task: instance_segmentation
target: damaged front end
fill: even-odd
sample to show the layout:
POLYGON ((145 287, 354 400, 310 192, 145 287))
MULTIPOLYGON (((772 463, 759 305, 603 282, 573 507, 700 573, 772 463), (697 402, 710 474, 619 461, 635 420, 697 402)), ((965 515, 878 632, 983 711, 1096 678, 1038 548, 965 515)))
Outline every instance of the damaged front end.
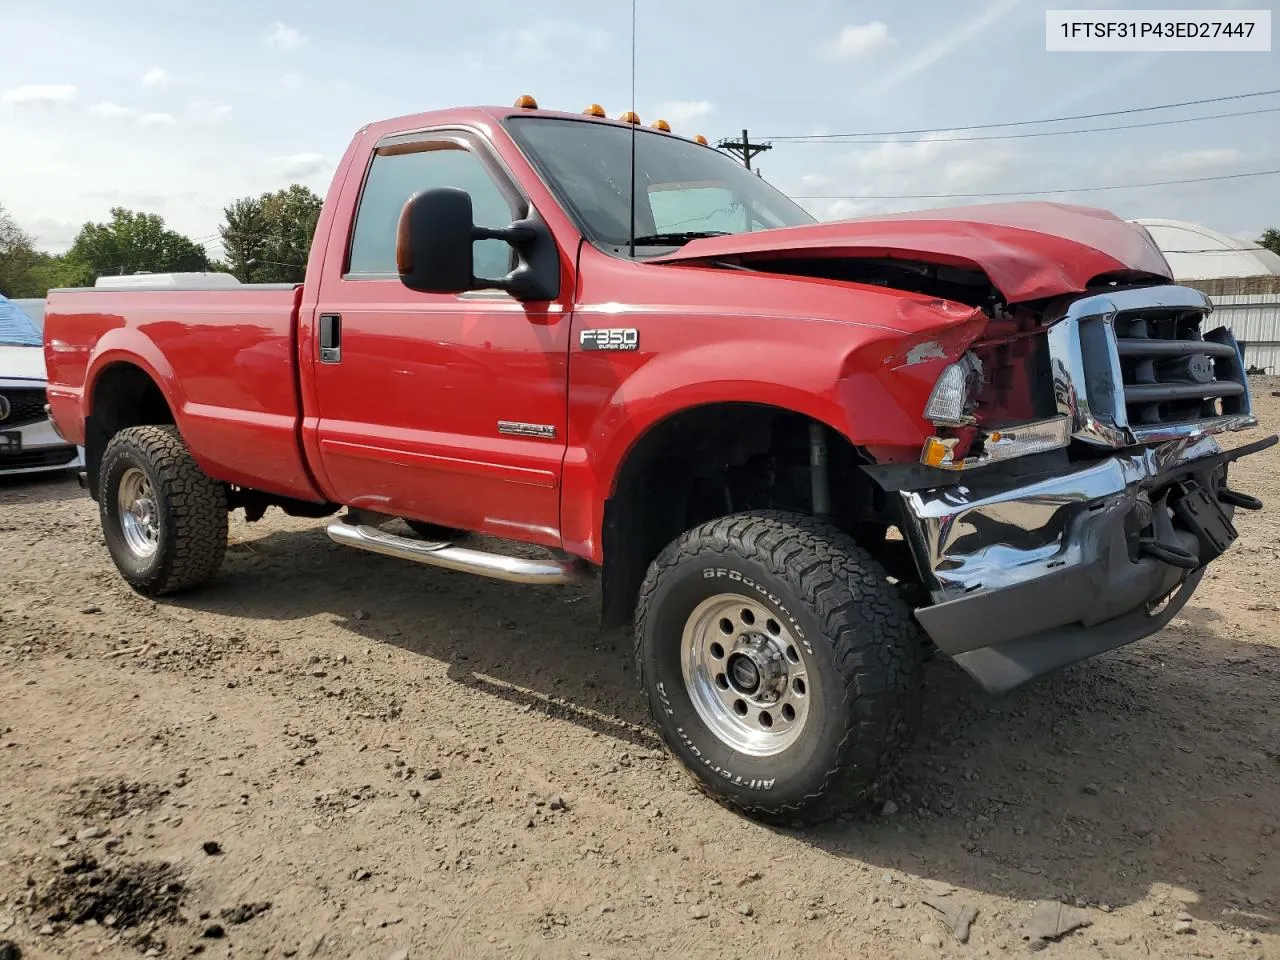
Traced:
POLYGON ((1228 464, 1276 443, 1275 436, 1224 453, 1211 435, 1256 425, 1240 347, 1226 328, 1202 331, 1213 307, 1202 293, 1175 285, 1113 290, 1048 306, 1039 324, 989 328, 939 379, 924 413, 937 429, 920 454, 929 482, 901 483, 904 530, 933 603, 915 612, 933 642, 992 692, 1006 691, 1036 676, 1153 633, 1169 622, 1195 590, 1207 566, 1235 541, 1234 510, 1260 508, 1260 502, 1227 487, 1228 464))

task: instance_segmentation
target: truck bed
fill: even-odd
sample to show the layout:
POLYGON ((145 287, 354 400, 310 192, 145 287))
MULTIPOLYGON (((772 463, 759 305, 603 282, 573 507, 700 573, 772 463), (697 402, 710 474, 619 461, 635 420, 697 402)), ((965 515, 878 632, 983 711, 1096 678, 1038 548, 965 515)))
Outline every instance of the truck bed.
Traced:
POLYGON ((222 290, 146 289, 121 291, 92 288, 51 290, 48 298, 45 349, 49 373, 49 400, 57 421, 81 432, 68 440, 84 443, 82 418, 94 413, 94 387, 120 362, 143 366, 165 395, 172 414, 203 470, 230 483, 307 499, 320 499, 303 461, 298 435, 300 410, 296 342, 301 285, 273 284, 222 290))

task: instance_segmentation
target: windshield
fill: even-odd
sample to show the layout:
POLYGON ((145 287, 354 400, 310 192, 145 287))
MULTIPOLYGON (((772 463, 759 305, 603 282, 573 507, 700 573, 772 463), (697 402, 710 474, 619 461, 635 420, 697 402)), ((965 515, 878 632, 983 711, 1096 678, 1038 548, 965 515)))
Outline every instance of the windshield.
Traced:
POLYGON ((40 330, 28 315, 12 301, 0 296, 0 346, 42 346, 42 337, 40 330))
MULTIPOLYGON (((635 231, 639 244, 648 253, 680 245, 697 236, 737 233, 814 223, 814 218, 787 197, 722 153, 672 135, 640 129, 635 131, 636 196, 635 231)), ((632 131, 626 127, 594 122, 542 117, 510 117, 506 125, 590 240, 620 252, 628 246, 630 215, 627 187, 630 173, 632 131)))

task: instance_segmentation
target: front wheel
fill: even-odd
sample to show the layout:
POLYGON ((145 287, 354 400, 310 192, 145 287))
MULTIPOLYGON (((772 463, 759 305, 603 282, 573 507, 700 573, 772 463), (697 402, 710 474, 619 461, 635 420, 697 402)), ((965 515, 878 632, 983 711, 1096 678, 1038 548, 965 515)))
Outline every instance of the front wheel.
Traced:
POLYGON ((878 564, 847 535, 828 524, 801 515, 764 511, 725 517, 691 530, 667 547, 649 568, 637 607, 635 636, 637 665, 661 737, 684 765, 714 797, 752 816, 776 822, 809 823, 828 818, 851 806, 893 767, 918 725, 922 687, 921 644, 915 621, 878 564))
POLYGON ((156 597, 200 584, 214 574, 221 565, 228 539, 228 510, 224 486, 204 473, 194 460, 174 426, 143 426, 127 428, 112 436, 104 452, 100 469, 99 509, 106 545, 122 577, 139 592, 156 597))

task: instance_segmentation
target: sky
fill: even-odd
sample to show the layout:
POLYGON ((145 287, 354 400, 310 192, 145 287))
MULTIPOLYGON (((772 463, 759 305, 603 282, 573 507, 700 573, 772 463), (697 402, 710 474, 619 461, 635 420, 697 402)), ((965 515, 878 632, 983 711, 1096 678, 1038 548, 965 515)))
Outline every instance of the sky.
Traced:
MULTIPOLYGON (((106 220, 113 205, 154 212, 216 254, 221 209, 233 199, 301 182, 323 193, 353 132, 372 120, 463 104, 510 104, 519 94, 532 93, 543 107, 576 111, 595 101, 615 116, 631 106, 631 8, 624 0, 446 3, 435 0, 388 0, 356 5, 340 0, 226 0, 198 5, 154 0, 63 0, 45 4, 0 0, 0 202, 45 250, 64 251, 84 222, 106 220)), ((753 140, 802 135, 930 129, 927 135, 867 137, 877 143, 798 143, 779 140, 755 162, 768 180, 791 196, 888 198, 801 200, 816 216, 828 219, 1004 198, 929 199, 911 195, 1036 191, 1202 178, 1280 169, 1280 95, 1051 126, 964 132, 961 127, 1110 111, 1280 88, 1280 47, 1270 53, 1047 53, 1044 9, 1068 4, 1012 0, 637 0, 635 105, 644 122, 666 118, 678 133, 720 139, 749 129, 753 140), (1102 126, 1273 108, 1275 112, 1134 129, 1000 140, 972 140, 973 136, 1102 126)), ((1107 207, 1122 216, 1186 219, 1250 239, 1280 221, 1280 175, 1085 193, 1049 193, 1036 198, 1107 207)), ((1129 8, 1172 5, 1129 1, 1129 8)))

